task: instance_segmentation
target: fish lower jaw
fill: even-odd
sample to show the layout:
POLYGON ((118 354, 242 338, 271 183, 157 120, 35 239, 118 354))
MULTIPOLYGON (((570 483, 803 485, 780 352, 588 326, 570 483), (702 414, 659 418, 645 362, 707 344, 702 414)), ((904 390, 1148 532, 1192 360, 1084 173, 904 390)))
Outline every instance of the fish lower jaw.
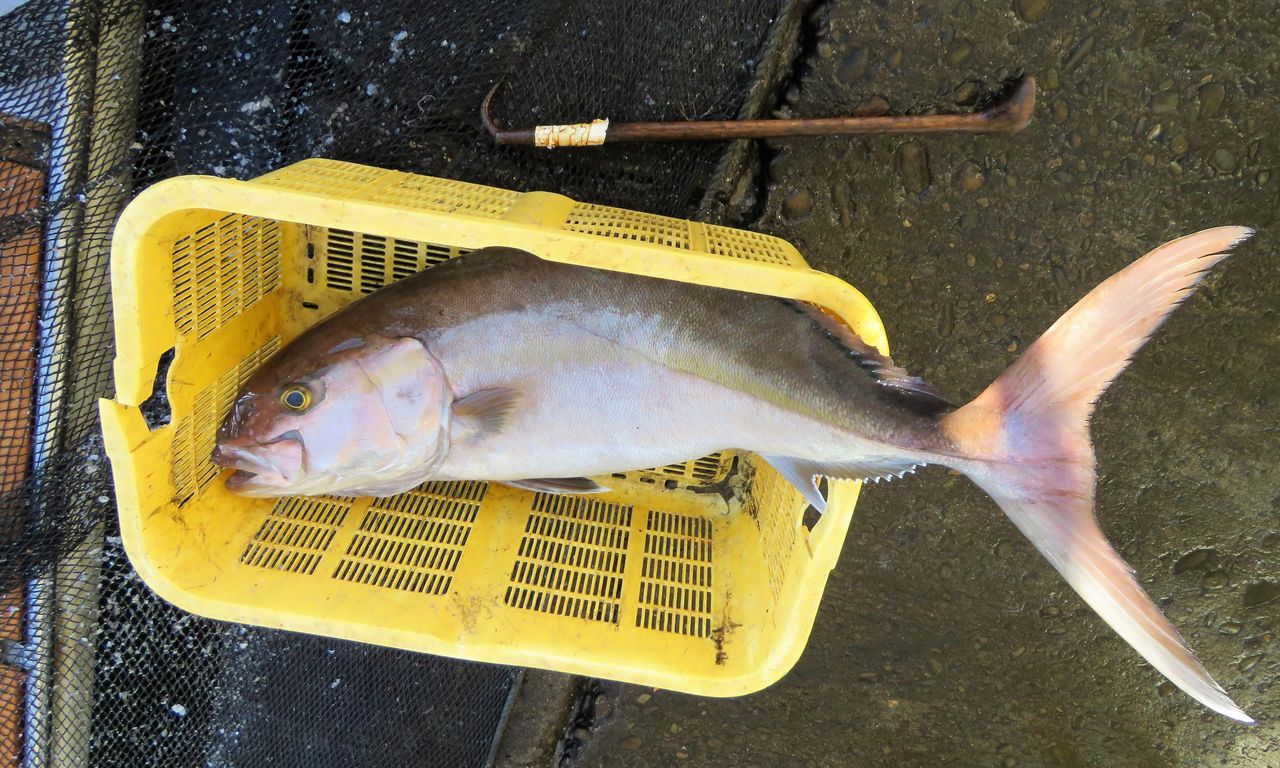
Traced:
POLYGON ((292 489, 270 482, 274 480, 283 480, 283 478, 273 478, 254 471, 242 469, 236 469, 225 481, 226 489, 238 495, 250 497, 271 497, 295 494, 292 489))

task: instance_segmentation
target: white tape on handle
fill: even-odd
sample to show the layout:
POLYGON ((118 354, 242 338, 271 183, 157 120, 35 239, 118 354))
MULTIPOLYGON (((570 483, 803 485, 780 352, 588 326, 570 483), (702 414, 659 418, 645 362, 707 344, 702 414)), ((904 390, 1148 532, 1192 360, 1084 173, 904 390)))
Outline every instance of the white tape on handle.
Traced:
POLYGON ((604 144, 609 124, 609 119, 597 119, 589 123, 535 126, 535 146, 547 148, 591 146, 604 144))

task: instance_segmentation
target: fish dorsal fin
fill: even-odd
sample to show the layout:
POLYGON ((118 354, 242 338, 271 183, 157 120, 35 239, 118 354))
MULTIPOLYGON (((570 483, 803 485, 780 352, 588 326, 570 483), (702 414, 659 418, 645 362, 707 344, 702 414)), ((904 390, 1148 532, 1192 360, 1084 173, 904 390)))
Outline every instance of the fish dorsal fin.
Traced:
POLYGON ((877 482, 898 477, 911 472, 922 464, 911 460, 893 457, 867 457, 841 462, 816 462, 793 457, 773 455, 760 456, 802 493, 807 501, 821 513, 825 511, 826 501, 821 494, 814 480, 816 476, 877 482))
POLYGON ((513 389, 500 387, 480 390, 454 401, 452 408, 452 418, 469 423, 479 434, 491 434, 500 432, 505 429, 520 401, 520 393, 513 389))
POLYGON ((524 490, 556 494, 591 494, 608 492, 609 489, 588 478, 578 477, 570 478, 549 478, 508 481, 502 481, 504 484, 524 490))
POLYGON ((917 410, 932 413, 954 410, 956 406, 948 401, 939 391, 919 377, 913 376, 887 356, 862 339, 835 316, 807 302, 784 300, 791 307, 810 318, 831 338, 845 348, 872 377, 882 385, 907 398, 917 410))

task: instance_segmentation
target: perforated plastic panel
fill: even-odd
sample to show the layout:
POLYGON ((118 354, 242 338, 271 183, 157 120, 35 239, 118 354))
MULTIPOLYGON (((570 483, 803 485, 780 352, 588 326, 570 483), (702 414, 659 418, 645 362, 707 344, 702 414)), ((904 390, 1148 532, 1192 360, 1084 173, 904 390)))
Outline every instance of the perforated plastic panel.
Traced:
POLYGON ((476 482, 434 482, 393 498, 373 502, 364 513, 364 517, 333 574, 335 578, 383 587, 433 595, 447 594, 488 485, 476 482))
POLYGON ((277 287, 279 283, 278 241, 280 228, 279 222, 252 217, 228 215, 177 241, 174 246, 173 270, 175 322, 180 333, 194 333, 201 339, 277 287))
POLYGON ((257 368, 280 348, 280 336, 273 336, 266 344, 254 350, 232 369, 222 374, 215 383, 203 388, 196 394, 190 415, 175 421, 173 475, 178 498, 184 500, 198 493, 217 475, 218 468, 207 460, 214 447, 217 429, 238 391, 257 368))
POLYGON ((718 452, 693 461, 668 465, 646 471, 642 474, 650 476, 639 478, 645 482, 681 482, 691 485, 712 485, 719 482, 729 475, 733 462, 733 454, 718 452))
POLYGON ((797 265, 798 258, 794 251, 786 247, 784 243, 776 238, 758 233, 715 226, 708 226, 707 231, 707 250, 713 254, 747 259, 766 263, 782 265, 797 265))
POLYGON ((350 508, 349 502, 319 498, 287 498, 277 502, 249 543, 240 559, 246 565, 269 568, 309 575, 315 572, 316 567, 343 523, 350 508))
POLYGON ((370 293, 387 284, 398 280, 469 251, 455 246, 398 239, 322 227, 308 227, 308 242, 318 263, 313 271, 309 271, 308 278, 336 291, 370 293))
POLYGON ((606 237, 634 240, 683 249, 690 249, 689 231, 690 227, 687 221, 673 218, 585 203, 578 203, 573 206, 563 227, 568 230, 606 237))
POLYGON ((710 637, 713 625, 712 556, 712 525, 706 518, 652 510, 647 515, 640 592, 636 620, 637 626, 700 637, 710 637))
POLYGON ((367 168, 343 164, 333 164, 319 169, 318 173, 310 177, 268 174, 261 179, 264 183, 294 190, 327 194, 340 194, 348 199, 389 204, 492 219, 500 218, 508 211, 518 194, 512 191, 447 179, 408 174, 387 174, 383 171, 370 172, 367 168))
POLYGON ((770 588, 775 598, 782 594, 799 528, 796 521, 781 500, 793 492, 782 476, 772 472, 765 472, 757 476, 756 494, 750 507, 753 519, 759 531, 764 551, 766 572, 770 588))
POLYGON ((536 494, 504 601, 511 606, 536 611, 614 623, 618 622, 632 513, 632 507, 585 498, 536 494))

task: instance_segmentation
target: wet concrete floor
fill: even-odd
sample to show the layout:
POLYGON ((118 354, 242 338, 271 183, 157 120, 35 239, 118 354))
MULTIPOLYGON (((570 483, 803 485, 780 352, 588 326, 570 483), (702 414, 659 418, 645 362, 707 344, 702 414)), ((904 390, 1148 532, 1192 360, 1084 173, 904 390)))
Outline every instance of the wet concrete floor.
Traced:
POLYGON ((838 274, 866 293, 884 318, 896 360, 958 400, 974 396, 1086 290, 1160 242, 1210 226, 1242 223, 1260 229, 1161 330, 1104 397, 1093 419, 1099 470, 1098 515, 1104 529, 1211 672, 1260 724, 1247 728, 1209 712, 1167 683, 1084 605, 978 488, 941 468, 864 492, 839 564, 831 575, 809 645, 794 671, 758 695, 720 701, 627 686, 612 691, 573 766, 1280 766, 1280 470, 1280 317, 1277 217, 1280 198, 1280 9, 1271 1, 1190 0, 1162 3, 1049 0, 906 2, 837 0, 809 16, 804 53, 783 109, 797 115, 832 116, 881 98, 892 111, 963 110, 1002 78, 1023 70, 1039 77, 1041 97, 1032 127, 1018 137, 832 138, 773 142, 766 201, 756 228, 792 240, 816 267, 838 274))

